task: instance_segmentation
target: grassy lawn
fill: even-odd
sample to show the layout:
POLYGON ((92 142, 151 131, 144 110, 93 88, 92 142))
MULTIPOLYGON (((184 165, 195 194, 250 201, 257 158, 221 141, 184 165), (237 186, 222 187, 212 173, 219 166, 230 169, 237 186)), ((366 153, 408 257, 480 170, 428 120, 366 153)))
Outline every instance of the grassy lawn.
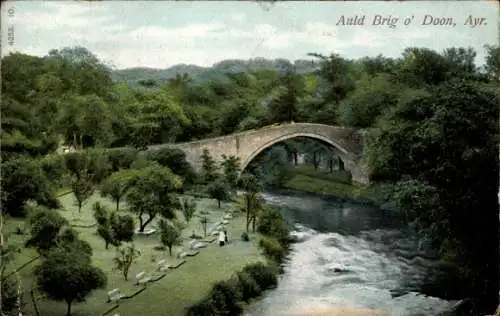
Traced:
MULTIPOLYGON (((210 244, 195 257, 185 257, 186 263, 177 269, 169 270, 164 278, 148 285, 146 290, 132 299, 120 301, 120 307, 115 311, 121 315, 140 315, 141 313, 149 315, 182 315, 185 308, 203 297, 214 282, 226 279, 249 262, 264 260, 255 244, 257 238, 253 238, 253 242, 243 242, 240 237, 245 228, 245 214, 235 214, 226 226, 229 238, 229 245, 220 248, 216 243, 210 244)), ((100 201, 114 210, 114 204, 111 200, 103 199, 96 193, 82 209, 81 213, 77 212, 72 194, 60 197, 62 204, 61 214, 66 217, 80 234, 81 238, 90 243, 94 251, 93 257, 94 263, 108 275, 108 285, 106 289, 93 292, 84 303, 75 304, 73 308, 73 316, 100 315, 113 305, 107 302, 107 291, 118 287, 123 294, 129 295, 141 288, 135 284, 135 275, 143 271, 154 277, 160 275, 156 270, 156 263, 163 259, 173 265, 178 264, 177 253, 189 250, 189 237, 194 230, 197 235, 203 235, 203 229, 200 220, 201 212, 205 212, 208 220, 207 233, 228 212, 234 207, 231 203, 224 203, 219 210, 215 200, 197 198, 197 212, 195 216, 183 231, 183 245, 174 248, 172 257, 165 251, 154 249, 160 244, 158 234, 150 237, 136 236, 134 243, 141 253, 136 263, 132 265, 129 275, 129 280, 125 281, 120 273, 114 269, 113 262, 115 251, 112 246, 106 251, 103 240, 97 236, 95 227, 80 227, 94 224, 92 205, 95 201, 100 201)), ((33 267, 37 264, 37 260, 19 272, 25 292, 26 315, 34 315, 34 310, 29 294, 33 283, 31 275, 33 267)), ((56 316, 65 314, 66 305, 62 302, 55 302, 38 297, 37 302, 41 315, 56 316)), ((12 266, 17 267, 36 256, 36 251, 24 249, 18 256, 12 266)), ((22 220, 10 220, 7 227, 12 230, 25 225, 22 220)), ((12 234, 9 242, 23 244, 25 236, 12 234)), ((154 221, 147 228, 154 228, 158 221, 154 221)))
POLYGON ((284 183, 284 187, 290 189, 298 190, 308 192, 352 199, 360 199, 372 201, 376 201, 376 189, 372 187, 352 185, 350 181, 350 174, 346 171, 334 171, 333 173, 329 173, 322 171, 317 171, 311 166, 301 165, 295 167, 290 171, 291 175, 290 179, 284 183))

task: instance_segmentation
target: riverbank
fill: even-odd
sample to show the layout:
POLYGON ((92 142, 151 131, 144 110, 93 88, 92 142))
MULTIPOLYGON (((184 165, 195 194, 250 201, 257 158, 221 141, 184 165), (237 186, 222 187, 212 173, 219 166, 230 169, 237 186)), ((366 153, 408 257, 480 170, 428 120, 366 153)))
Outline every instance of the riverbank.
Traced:
POLYGON ((317 194, 325 196, 329 196, 377 205, 380 204, 377 194, 376 187, 370 186, 364 186, 352 184, 349 172, 336 170, 331 173, 323 171, 316 171, 312 166, 306 165, 298 165, 289 170, 288 178, 284 183, 283 188, 317 194))
MULTIPOLYGON (((72 315, 76 316, 91 315, 102 315, 115 305, 107 302, 108 298, 107 292, 117 288, 125 295, 132 295, 142 288, 136 284, 136 274, 143 272, 154 278, 159 277, 158 265, 161 260, 165 260, 170 266, 182 265, 174 269, 169 269, 165 276, 159 280, 148 284, 145 290, 133 298, 121 300, 119 306, 112 312, 124 316, 146 314, 154 316, 167 315, 183 315, 186 308, 204 297, 211 290, 213 283, 225 280, 249 263, 265 261, 257 245, 258 234, 250 234, 251 242, 241 241, 241 235, 245 230, 245 215, 239 212, 233 203, 223 203, 220 209, 214 199, 196 198, 197 206, 196 214, 183 230, 183 244, 174 248, 172 256, 160 248, 160 242, 158 234, 147 236, 136 236, 134 243, 141 254, 131 268, 129 280, 125 281, 119 271, 115 270, 113 259, 116 253, 112 246, 106 251, 103 241, 97 235, 92 209, 92 203, 99 201, 110 208, 115 207, 111 200, 101 198, 97 193, 91 197, 80 213, 75 208, 73 194, 59 196, 62 206, 61 213, 79 233, 81 238, 92 246, 94 264, 103 270, 109 279, 107 289, 94 291, 84 303, 75 304, 72 315), (193 231, 198 235, 203 235, 203 228, 201 224, 201 216, 208 216, 207 232, 227 214, 233 214, 226 226, 229 237, 229 244, 221 248, 215 243, 210 243, 193 257, 178 258, 179 253, 188 252, 193 231)), ((24 288, 25 310, 26 315, 35 315, 35 309, 29 294, 33 286, 32 269, 39 263, 36 259, 18 272, 24 288)), ((18 245, 22 250, 10 267, 14 269, 37 257, 36 252, 22 247, 29 231, 25 229, 25 234, 12 235, 10 242, 18 245)), ((38 309, 42 315, 65 315, 66 303, 47 300, 36 294, 38 309)), ((21 220, 12 220, 8 222, 9 230, 16 231, 17 227, 24 228, 25 223, 21 220)), ((152 222, 147 228, 155 228, 157 222, 152 222)))

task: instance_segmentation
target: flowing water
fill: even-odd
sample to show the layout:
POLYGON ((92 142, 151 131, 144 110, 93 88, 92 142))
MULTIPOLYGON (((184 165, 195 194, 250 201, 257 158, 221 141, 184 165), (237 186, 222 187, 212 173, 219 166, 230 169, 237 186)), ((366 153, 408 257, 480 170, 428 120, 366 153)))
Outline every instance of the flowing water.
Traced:
POLYGON ((402 219, 398 217, 394 211, 383 211, 373 207, 304 194, 288 193, 267 193, 263 195, 268 203, 278 207, 295 228, 293 234, 299 242, 293 244, 290 259, 286 264, 277 289, 270 291, 259 301, 253 304, 248 311, 248 316, 303 315, 396 315, 401 316, 420 315, 433 316, 449 308, 455 303, 419 294, 417 289, 424 276, 425 272, 433 263, 431 253, 425 250, 425 245, 421 242, 406 229, 402 219), (366 309, 373 309, 379 312, 370 314, 366 309))

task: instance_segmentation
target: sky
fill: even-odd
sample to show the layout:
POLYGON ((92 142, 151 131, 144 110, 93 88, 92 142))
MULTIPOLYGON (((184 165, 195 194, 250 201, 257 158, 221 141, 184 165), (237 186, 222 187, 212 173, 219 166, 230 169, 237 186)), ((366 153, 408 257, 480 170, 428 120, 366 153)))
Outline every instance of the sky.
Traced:
POLYGON ((311 52, 325 54, 336 53, 350 59, 381 54, 388 57, 399 57, 405 47, 427 47, 441 52, 444 48, 455 46, 475 48, 478 54, 476 62, 481 65, 484 61, 484 44, 498 45, 499 31, 499 5, 494 1, 388 1, 312 2, 278 2, 272 3, 236 1, 62 1, 2 1, 1 15, 2 40, 2 57, 15 51, 43 57, 52 49, 77 46, 86 47, 103 61, 119 69, 133 67, 166 68, 180 63, 208 66, 225 59, 247 59, 255 57, 297 59, 312 59, 306 55, 311 52), (431 15, 435 21, 442 17, 452 19, 452 25, 423 25, 426 16, 429 23, 431 15), (377 15, 382 18, 399 19, 393 27, 386 25, 373 25, 377 15), (358 23, 364 15, 363 25, 341 25, 342 18, 346 21, 355 17, 358 23), (483 22, 474 27, 469 21, 483 22), (406 17, 411 19, 409 25, 404 24, 406 17))

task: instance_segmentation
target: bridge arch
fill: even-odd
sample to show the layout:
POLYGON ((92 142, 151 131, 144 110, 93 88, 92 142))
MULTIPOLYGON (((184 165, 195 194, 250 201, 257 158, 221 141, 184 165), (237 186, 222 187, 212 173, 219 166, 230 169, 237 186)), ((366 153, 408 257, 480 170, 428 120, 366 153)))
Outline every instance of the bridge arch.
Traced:
POLYGON ((288 134, 277 137, 270 141, 266 142, 252 152, 246 157, 240 157, 241 165, 241 170, 244 171, 247 167, 260 153, 278 143, 295 138, 300 137, 305 137, 318 140, 327 143, 339 151, 339 155, 343 161, 348 161, 353 159, 349 157, 349 152, 336 142, 324 136, 314 133, 297 132, 297 133, 288 134))
POLYGON ((354 181, 361 183, 368 183, 367 169, 362 162, 364 142, 364 132, 356 129, 311 123, 293 123, 287 124, 273 125, 229 135, 182 143, 151 146, 148 150, 156 150, 165 147, 175 147, 181 149, 185 152, 187 161, 198 171, 203 167, 201 157, 205 149, 209 151, 217 163, 223 162, 223 156, 233 156, 239 158, 242 170, 246 168, 251 161, 264 150, 279 142, 298 137, 305 137, 319 140, 337 149, 340 157, 343 161, 347 170, 351 171, 354 181))

